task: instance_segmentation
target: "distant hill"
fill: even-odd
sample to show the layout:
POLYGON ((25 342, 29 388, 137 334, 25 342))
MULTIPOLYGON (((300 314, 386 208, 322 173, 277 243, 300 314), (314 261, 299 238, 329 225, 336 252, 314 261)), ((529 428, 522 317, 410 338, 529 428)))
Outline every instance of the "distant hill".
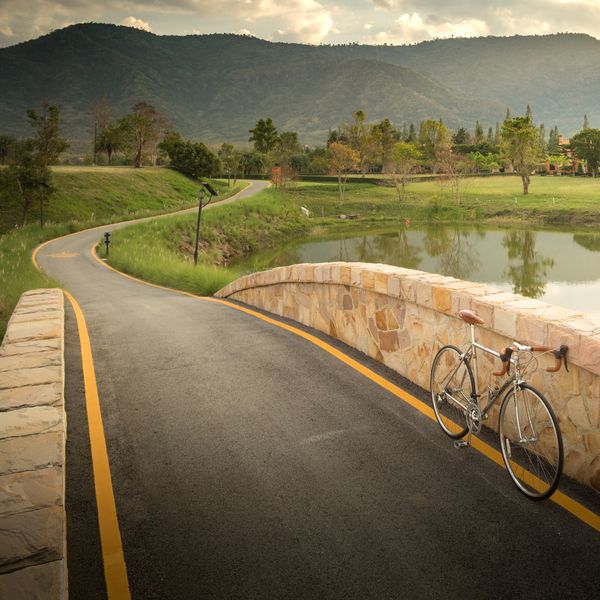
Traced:
POLYGON ((515 113, 523 113, 527 102, 532 105, 536 121, 558 126, 567 135, 579 130, 586 112, 592 125, 600 125, 600 41, 579 33, 541 36, 439 40, 408 46, 312 46, 297 44, 273 43, 246 36, 217 34, 201 36, 160 36, 127 27, 97 24, 80 24, 59 30, 37 39, 0 50, 0 133, 29 134, 24 110, 47 101, 60 105, 65 133, 79 152, 90 146, 91 128, 90 105, 106 93, 117 117, 127 112, 136 101, 146 100, 166 115, 184 135, 212 143, 224 141, 247 142, 247 131, 260 117, 271 116, 280 130, 298 130, 302 142, 324 143, 328 129, 349 118, 351 111, 362 108, 370 121, 389 117, 396 125, 441 117, 452 129, 462 125, 472 128, 477 118, 489 127, 502 120, 507 106, 515 113))

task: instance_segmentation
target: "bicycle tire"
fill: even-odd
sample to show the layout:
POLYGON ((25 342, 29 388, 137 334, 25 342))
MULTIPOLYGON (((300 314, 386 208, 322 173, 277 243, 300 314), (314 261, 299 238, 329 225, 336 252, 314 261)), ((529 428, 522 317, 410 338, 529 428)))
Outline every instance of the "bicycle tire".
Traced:
POLYGON ((430 387, 432 404, 437 421, 443 431, 450 437, 454 439, 459 439, 465 436, 468 430, 466 409, 462 408, 454 399, 459 396, 462 402, 467 403, 471 401, 475 387, 474 377, 468 361, 461 358, 462 354, 458 347, 451 345, 446 345, 440 349, 433 360, 430 376, 430 387))
POLYGON ((558 421, 550 404, 543 394, 534 387, 524 383, 517 386, 516 397, 514 387, 505 395, 500 409, 498 431, 503 459, 509 475, 520 492, 532 500, 543 500, 552 495, 558 486, 564 462, 562 437, 558 421))

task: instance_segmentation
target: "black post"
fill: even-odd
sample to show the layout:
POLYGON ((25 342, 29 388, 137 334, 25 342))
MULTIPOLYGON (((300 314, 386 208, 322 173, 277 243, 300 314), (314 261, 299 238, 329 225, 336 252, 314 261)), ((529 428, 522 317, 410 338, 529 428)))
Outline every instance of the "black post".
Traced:
POLYGON ((198 196, 199 200, 197 225, 196 230, 196 235, 194 257, 194 265, 197 266, 198 261, 201 218, 202 208, 208 204, 211 201, 212 197, 217 195, 217 193, 209 183, 205 182, 201 182, 202 187, 199 189, 198 196), (206 196, 206 200, 203 204, 203 200, 206 196))
POLYGON ((198 214, 196 232, 195 246, 194 257, 194 266, 197 266, 198 261, 199 249, 199 236, 201 223, 202 205, 202 198, 203 194, 202 189, 198 195, 199 197, 198 214))

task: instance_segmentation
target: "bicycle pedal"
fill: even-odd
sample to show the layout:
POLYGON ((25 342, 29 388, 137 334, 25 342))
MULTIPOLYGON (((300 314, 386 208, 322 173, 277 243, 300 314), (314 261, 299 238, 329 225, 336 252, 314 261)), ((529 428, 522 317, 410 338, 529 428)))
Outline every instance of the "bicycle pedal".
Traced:
POLYGON ((470 445, 467 441, 463 440, 457 440, 454 442, 454 446, 456 449, 460 449, 469 447, 470 445))

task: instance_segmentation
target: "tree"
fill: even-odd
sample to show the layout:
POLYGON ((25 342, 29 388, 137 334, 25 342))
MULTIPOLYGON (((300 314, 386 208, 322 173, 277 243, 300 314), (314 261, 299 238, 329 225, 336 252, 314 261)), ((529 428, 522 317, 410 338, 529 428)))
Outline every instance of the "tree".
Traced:
POLYGON ((453 144, 458 145, 468 144, 471 142, 471 138, 468 132, 465 127, 460 127, 454 134, 452 137, 453 144))
POLYGON ((421 122, 419 133, 419 142, 423 156, 427 160, 435 167, 436 157, 450 148, 451 136, 449 129, 440 121, 429 119, 421 122))
POLYGON ((345 195, 346 184, 349 173, 357 169, 360 165, 360 155, 354 150, 346 145, 335 142, 330 145, 328 150, 329 154, 329 159, 330 171, 337 176, 340 200, 340 203, 344 201, 345 195))
POLYGON ((547 147, 546 137, 545 130, 545 125, 542 123, 539 127, 539 144, 542 155, 546 153, 547 147))
POLYGON ((51 173, 49 167, 44 166, 33 140, 28 139, 17 143, 14 147, 14 162, 0 172, 0 187, 4 193, 18 200, 21 206, 21 226, 26 225, 29 212, 34 203, 38 200, 40 208, 40 226, 44 226, 44 203, 53 191, 51 183, 51 173))
POLYGON ((223 143, 218 152, 218 156, 221 162, 224 171, 228 179, 228 188, 231 184, 230 180, 233 176, 234 179, 234 186, 237 179, 242 158, 241 153, 235 149, 233 145, 228 143, 223 143))
POLYGON ((587 162, 588 170, 595 178, 598 174, 598 169, 600 162, 600 129, 587 128, 572 136, 570 140, 570 146, 575 156, 587 162))
POLYGON ((143 166, 144 151, 148 151, 150 155, 151 163, 156 166, 158 151, 158 146, 165 132, 170 125, 167 119, 151 105, 145 102, 139 102, 134 105, 132 114, 127 116, 124 125, 125 130, 130 132, 130 139, 134 152, 134 167, 139 168, 143 166))
POLYGON ((128 147, 131 135, 128 118, 125 118, 109 124, 104 127, 99 134, 96 141, 95 153, 102 152, 106 152, 108 165, 111 164, 113 155, 124 150, 128 147))
POLYGON ((50 165, 56 163, 61 153, 69 147, 68 141, 60 136, 60 112, 58 107, 45 103, 40 114, 31 108, 26 111, 29 122, 37 135, 21 146, 18 162, 20 169, 20 184, 23 189, 24 199, 27 195, 26 188, 31 187, 29 198, 36 194, 39 200, 39 210, 40 226, 44 227, 44 208, 46 202, 54 191, 51 181, 50 165))
POLYGON ((356 110, 352 115, 352 121, 346 124, 345 129, 348 140, 348 145, 359 155, 359 165, 360 171, 363 176, 366 174, 367 161, 376 153, 377 147, 377 141, 366 121, 366 116, 363 110, 356 110))
POLYGON ((372 130, 372 136, 378 151, 382 167, 382 172, 385 172, 388 167, 388 164, 391 158, 391 154, 394 144, 398 138, 398 133, 387 117, 380 122, 373 125, 372 130))
POLYGON ((255 127, 248 132, 253 135, 247 140, 254 143, 254 149, 259 152, 267 153, 273 149, 278 138, 278 134, 271 118, 270 117, 266 119, 261 119, 257 122, 255 127))
POLYGON ((219 158, 202 143, 198 142, 192 142, 188 140, 177 143, 171 146, 169 152, 169 156, 172 168, 186 175, 195 179, 199 179, 203 177, 209 177, 221 170, 221 164, 219 158))
POLYGON ((297 154, 301 150, 298 140, 298 134, 295 132, 282 132, 275 144, 271 154, 272 158, 272 162, 276 163, 280 168, 280 175, 277 181, 277 185, 285 188, 286 183, 293 175, 293 169, 290 162, 293 155, 297 154))
POLYGON ((36 132, 36 136, 33 141, 34 148, 37 153, 37 157, 44 168, 57 162, 60 154, 66 150, 69 146, 68 142, 60 136, 59 119, 60 121, 60 112, 58 107, 45 103, 40 114, 33 109, 28 109, 26 113, 30 124, 36 132))
POLYGON ((483 128, 479 121, 477 119, 474 132, 474 144, 478 144, 483 141, 484 137, 484 133, 483 128))
POLYGON ((394 181, 398 194, 399 200, 403 201, 405 197, 405 186, 418 163, 421 157, 421 155, 415 145, 407 142, 397 142, 393 147, 391 157, 393 168, 393 173, 394 181))
POLYGON ((97 154, 100 150, 98 148, 98 141, 99 137, 111 121, 111 109, 106 95, 104 95, 91 105, 91 112, 93 120, 93 164, 97 164, 97 154))
POLYGON ((546 151, 550 154, 559 154, 560 152, 559 136, 558 127, 556 126, 550 130, 548 140, 546 151))
POLYGON ((527 105, 526 110, 526 116, 529 117, 533 122, 533 116, 531 107, 528 103, 527 105))
POLYGON ((267 157, 265 154, 252 150, 242 152, 240 165, 242 174, 244 176, 249 174, 256 175, 263 175, 266 168, 267 157))
POLYGON ((170 156, 174 147, 178 144, 183 143, 183 139, 178 131, 171 129, 165 131, 162 141, 158 144, 158 150, 168 156, 170 156))
POLYGON ((533 125, 530 117, 526 116, 505 120, 502 127, 502 151, 505 158, 510 161, 515 171, 521 176, 523 187, 523 194, 527 195, 530 182, 530 177, 531 173, 536 167, 541 159, 541 154, 539 144, 539 130, 533 125))
POLYGON ((0 165, 5 165, 9 159, 12 151, 16 147, 17 141, 13 136, 7 135, 0 135, 0 165))

